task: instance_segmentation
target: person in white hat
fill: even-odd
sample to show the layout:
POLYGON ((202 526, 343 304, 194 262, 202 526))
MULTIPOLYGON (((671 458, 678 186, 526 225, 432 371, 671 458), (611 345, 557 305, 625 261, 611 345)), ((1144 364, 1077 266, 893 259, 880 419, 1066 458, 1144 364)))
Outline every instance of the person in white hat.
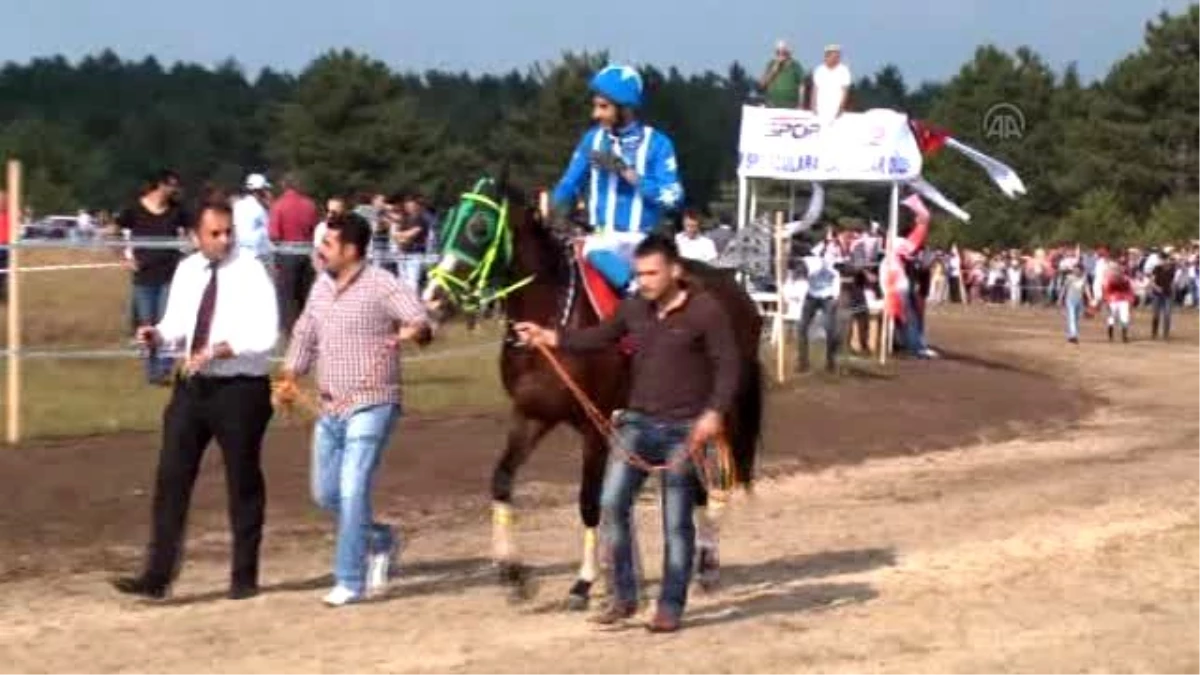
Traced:
POLYGON ((825 47, 823 63, 814 69, 812 79, 814 91, 812 97, 813 110, 821 121, 831 121, 843 112, 847 101, 848 90, 852 82, 851 70, 841 61, 841 49, 839 45, 831 44, 825 47))
POLYGON ((241 252, 253 256, 266 264, 270 255, 269 222, 270 184, 264 175, 256 172, 247 176, 244 182, 242 195, 233 202, 233 221, 237 246, 241 252))

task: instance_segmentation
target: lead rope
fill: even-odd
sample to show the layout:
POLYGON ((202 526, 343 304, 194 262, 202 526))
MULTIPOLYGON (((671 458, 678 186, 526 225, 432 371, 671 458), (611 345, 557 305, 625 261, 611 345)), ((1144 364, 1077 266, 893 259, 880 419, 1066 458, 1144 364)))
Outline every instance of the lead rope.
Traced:
POLYGON ((648 473, 668 472, 678 468, 685 461, 692 459, 700 475, 701 481, 714 498, 723 498, 728 486, 737 483, 736 467, 732 460, 732 450, 723 434, 714 441, 717 449, 717 481, 710 481, 707 458, 702 445, 697 445, 661 464, 652 463, 626 448, 612 424, 601 412, 574 380, 560 360, 549 348, 542 344, 535 344, 536 347, 577 401, 598 431, 609 440, 610 448, 616 451, 623 461, 648 473))
MULTIPOLYGON (((368 381, 380 373, 394 355, 392 347, 385 345, 377 356, 372 368, 368 370, 354 388, 339 400, 332 401, 328 407, 329 411, 335 414, 343 412, 349 404, 352 393, 366 385, 368 381)), ((298 404, 307 417, 315 420, 320 418, 325 412, 316 396, 297 386, 294 403, 298 404)), ((291 411, 293 405, 273 402, 273 407, 280 409, 286 413, 291 411)))

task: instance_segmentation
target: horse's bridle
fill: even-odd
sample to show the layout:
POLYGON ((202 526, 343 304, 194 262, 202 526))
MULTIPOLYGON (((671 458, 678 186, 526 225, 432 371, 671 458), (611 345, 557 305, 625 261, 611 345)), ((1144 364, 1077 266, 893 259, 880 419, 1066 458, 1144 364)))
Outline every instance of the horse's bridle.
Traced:
POLYGON ((496 219, 496 231, 487 246, 482 256, 477 258, 455 246, 465 215, 462 211, 456 210, 444 241, 443 263, 448 260, 470 266, 470 273, 463 279, 452 273, 453 265, 440 264, 429 272, 431 282, 444 291, 453 303, 467 311, 480 311, 490 303, 503 298, 531 283, 535 277, 531 275, 494 291, 488 291, 498 263, 507 269, 512 257, 512 233, 508 224, 509 204, 507 197, 498 203, 479 190, 488 179, 481 179, 472 191, 462 194, 462 200, 490 211, 496 219))

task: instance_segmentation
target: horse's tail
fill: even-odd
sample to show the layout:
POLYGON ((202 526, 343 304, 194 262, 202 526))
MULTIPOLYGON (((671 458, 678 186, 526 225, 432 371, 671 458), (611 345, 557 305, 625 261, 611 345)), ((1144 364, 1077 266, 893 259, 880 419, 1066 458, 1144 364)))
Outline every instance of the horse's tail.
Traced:
POLYGON ((760 361, 756 356, 745 360, 742 375, 742 383, 736 401, 735 415, 736 423, 731 435, 730 442, 738 484, 749 491, 753 481, 757 453, 760 446, 763 424, 765 398, 763 369, 760 361))

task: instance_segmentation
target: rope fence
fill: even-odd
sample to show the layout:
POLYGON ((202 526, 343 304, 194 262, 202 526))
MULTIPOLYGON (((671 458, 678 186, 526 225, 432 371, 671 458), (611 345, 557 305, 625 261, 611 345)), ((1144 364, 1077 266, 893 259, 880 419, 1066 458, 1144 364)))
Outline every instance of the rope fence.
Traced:
MULTIPOLYGON (((137 348, 111 349, 42 349, 0 350, 0 357, 7 358, 11 356, 24 360, 117 360, 142 359, 146 357, 145 351, 137 348)), ((477 354, 496 349, 502 344, 496 340, 488 340, 467 345, 428 352, 407 353, 401 352, 401 363, 413 363, 437 361, 457 357, 477 354)), ((156 355, 165 358, 183 358, 185 354, 179 351, 159 350, 156 355)), ((279 363, 284 360, 283 355, 277 352, 269 361, 279 363)))
MULTIPOLYGON (((20 443, 21 437, 22 362, 64 360, 76 362, 97 361, 141 360, 147 358, 147 350, 133 346, 29 348, 22 345, 22 279, 33 273, 114 269, 129 270, 129 261, 138 250, 174 250, 188 256, 197 250, 193 242, 185 236, 133 237, 127 229, 116 235, 107 232, 59 238, 23 238, 18 214, 23 213, 22 166, 16 159, 6 162, 5 183, 7 201, 0 209, 12 215, 9 234, 16 239, 8 242, 0 238, 0 254, 8 258, 0 271, 0 281, 7 289, 7 340, 0 354, 6 366, 5 439, 9 444, 20 443), (44 256, 33 260, 47 264, 23 265, 21 260, 31 251, 70 251, 85 254, 79 257, 44 256)), ((493 338, 451 347, 401 351, 397 358, 404 364, 435 362, 482 354, 499 349, 500 341, 493 338)), ((398 265, 415 262, 431 265, 437 263, 438 256, 425 253, 405 253, 374 243, 367 259, 374 265, 398 265)), ((312 256, 315 249, 311 242, 273 243, 261 259, 270 265, 279 256, 312 256)), ((156 355, 177 360, 185 355, 175 350, 160 350, 156 355)), ((277 349, 270 360, 276 364, 283 360, 282 349, 277 349)))

